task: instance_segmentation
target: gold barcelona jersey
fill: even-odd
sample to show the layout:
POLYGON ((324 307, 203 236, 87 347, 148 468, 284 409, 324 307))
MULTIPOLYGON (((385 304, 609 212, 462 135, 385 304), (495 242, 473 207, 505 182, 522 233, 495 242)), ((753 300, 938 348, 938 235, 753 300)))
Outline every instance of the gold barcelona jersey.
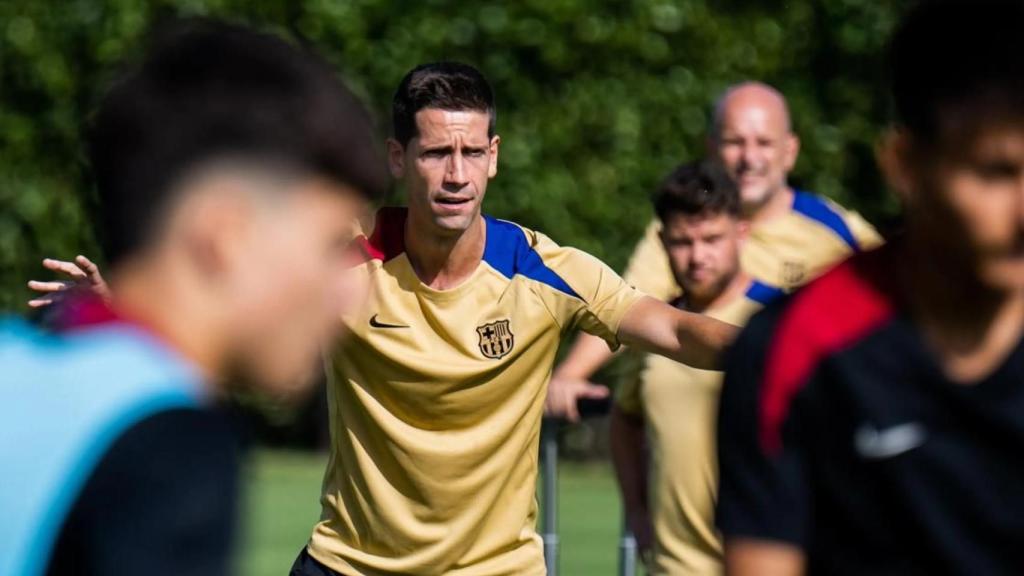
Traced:
MULTIPOLYGON (((855 212, 847 210, 827 199, 811 193, 795 190, 793 206, 786 214, 752 226, 741 254, 742 267, 750 275, 767 284, 789 290, 804 284, 855 252, 871 249, 883 241, 871 225, 855 212)), ((640 290, 664 301, 670 301, 681 293, 671 273, 666 254, 659 237, 660 223, 656 219, 648 226, 642 239, 636 248, 623 275, 626 281, 640 290)))
POLYGON ((643 296, 598 260, 578 250, 560 247, 545 236, 509 222, 486 217, 486 245, 482 261, 470 278, 455 288, 439 292, 421 283, 404 252, 405 209, 382 209, 367 247, 372 259, 362 266, 372 289, 367 306, 356 316, 345 319, 350 334, 334 348, 328 367, 332 448, 323 484, 321 521, 315 527, 307 550, 317 560, 341 574, 392 574, 527 575, 545 573, 541 540, 535 530, 538 440, 546 388, 560 340, 576 327, 601 337, 615 348, 619 323, 629 308, 643 296))
MULTIPOLYGON (((616 393, 616 402, 622 411, 643 418, 651 454, 648 495, 654 533, 652 574, 671 576, 681 575, 708 576, 722 573, 722 546, 713 520, 718 478, 715 435, 718 400, 722 379, 722 372, 696 369, 656 356, 630 351, 625 372, 616 393)), ((769 301, 782 295, 781 291, 755 281, 743 296, 715 309, 707 310, 708 315, 732 324, 743 325, 751 315, 769 301)))

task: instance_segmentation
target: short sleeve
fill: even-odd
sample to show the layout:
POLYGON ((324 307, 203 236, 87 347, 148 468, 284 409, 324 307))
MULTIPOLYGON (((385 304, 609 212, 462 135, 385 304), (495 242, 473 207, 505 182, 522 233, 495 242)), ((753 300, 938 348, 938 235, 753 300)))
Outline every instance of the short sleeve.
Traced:
POLYGON ((668 263, 668 257, 659 236, 661 223, 655 218, 647 227, 642 238, 635 248, 630 258, 623 276, 627 283, 641 291, 655 298, 666 302, 680 296, 680 289, 675 281, 668 263))
POLYGON ((858 213, 854 211, 848 211, 845 220, 861 250, 871 250, 883 244, 884 240, 874 227, 858 213))
POLYGON ((628 310, 645 295, 628 284, 608 266, 596 258, 577 249, 561 247, 542 234, 527 231, 533 247, 546 268, 552 272, 557 281, 544 283, 540 290, 541 295, 563 329, 578 328, 606 340, 613 349, 619 346, 617 334, 620 323, 628 310))
POLYGON ((781 305, 773 305, 755 316, 726 356, 726 370, 719 408, 718 429, 718 451, 720 471, 719 499, 716 513, 718 525, 725 539, 748 538, 779 541, 798 546, 806 543, 808 528, 808 492, 804 475, 803 452, 797 426, 791 422, 798 419, 792 406, 780 448, 769 450, 760 436, 761 393, 766 355, 774 324, 782 309, 781 305))

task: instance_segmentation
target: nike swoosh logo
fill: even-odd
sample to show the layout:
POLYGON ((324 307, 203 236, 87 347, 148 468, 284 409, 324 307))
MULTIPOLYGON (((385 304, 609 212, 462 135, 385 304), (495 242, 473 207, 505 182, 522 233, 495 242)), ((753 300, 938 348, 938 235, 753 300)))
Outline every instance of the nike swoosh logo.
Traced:
POLYGON ((857 452, 866 459, 884 459, 894 457, 919 447, 925 442, 927 435, 924 427, 918 423, 905 423, 880 430, 869 424, 862 424, 855 433, 854 442, 857 452))
POLYGON ((403 325, 391 324, 383 323, 377 320, 378 314, 374 314, 369 321, 370 326, 376 328, 383 328, 387 329, 392 328, 408 328, 411 327, 407 325, 403 325))

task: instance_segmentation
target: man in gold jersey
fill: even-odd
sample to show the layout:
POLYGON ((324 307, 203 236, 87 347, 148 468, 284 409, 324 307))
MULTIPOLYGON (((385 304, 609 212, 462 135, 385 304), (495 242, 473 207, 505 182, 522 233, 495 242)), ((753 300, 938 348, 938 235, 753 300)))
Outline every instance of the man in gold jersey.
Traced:
POLYGON ((541 540, 535 530, 538 439, 546 389, 560 339, 578 327, 617 347, 621 341, 696 366, 711 367, 734 334, 735 327, 701 315, 683 312, 637 291, 601 262, 582 252, 558 246, 543 234, 480 213, 487 182, 496 175, 500 138, 494 133, 495 105, 486 79, 474 68, 452 62, 419 66, 403 79, 393 101, 394 137, 388 142, 391 173, 406 184, 408 207, 382 209, 365 247, 370 259, 359 268, 372 288, 365 310, 345 317, 351 336, 334 347, 328 364, 332 449, 323 485, 322 516, 291 574, 391 574, 528 575, 545 573, 541 540))
MULTIPOLYGON (((751 276, 767 284, 790 290, 807 282, 849 255, 878 245, 882 239, 862 217, 820 196, 792 188, 786 180, 798 157, 800 139, 792 132, 788 107, 783 95, 770 86, 755 82, 745 82, 727 89, 715 104, 711 130, 707 143, 709 156, 717 162, 739 189, 741 216, 749 225, 749 234, 741 254, 741 266, 751 276)), ((551 415, 578 418, 575 405, 579 397, 606 397, 608 390, 586 380, 612 357, 612 352, 598 339, 582 333, 563 363, 556 370, 546 403, 546 411, 551 415)), ((661 222, 656 219, 648 227, 630 259, 623 277, 630 284, 649 295, 667 302, 680 295, 680 289, 671 272, 660 237, 661 222)))
MULTIPOLYGON (((650 575, 709 575, 722 573, 722 546, 712 519, 718 478, 715 451, 715 417, 722 376, 721 372, 691 368, 667 359, 629 352, 629 367, 618 389, 611 417, 611 449, 628 521, 650 575)), ((740 248, 747 234, 747 224, 740 220, 739 194, 730 180, 710 166, 691 164, 679 167, 666 178, 655 197, 655 210, 661 226, 659 235, 671 273, 684 295, 672 301, 675 307, 704 314, 734 324, 742 324, 763 305, 784 292, 754 279, 740 267, 740 248)))

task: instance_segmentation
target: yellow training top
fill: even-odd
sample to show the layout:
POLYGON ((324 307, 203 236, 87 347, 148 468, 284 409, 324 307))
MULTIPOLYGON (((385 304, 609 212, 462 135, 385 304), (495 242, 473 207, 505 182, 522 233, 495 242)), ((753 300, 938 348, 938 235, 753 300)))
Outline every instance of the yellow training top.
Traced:
POLYGON ((486 245, 482 262, 470 278, 456 288, 438 292, 419 281, 404 251, 405 209, 381 209, 375 231, 366 248, 372 259, 362 266, 373 289, 366 307, 355 317, 345 319, 351 334, 335 348, 328 367, 332 448, 323 486, 321 521, 314 529, 308 548, 314 558, 341 574, 393 574, 528 575, 545 573, 541 540, 535 530, 538 439, 547 384, 561 337, 576 327, 606 339, 614 348, 619 324, 627 310, 643 296, 598 260, 578 250, 560 247, 546 237, 512 223, 486 217, 486 245))
MULTIPOLYGON (((616 400, 622 411, 644 418, 650 450, 649 503, 654 531, 653 560, 650 574, 708 576, 722 573, 722 545, 714 524, 714 510, 718 478, 715 435, 718 401, 722 378, 722 372, 695 369, 658 356, 629 352, 632 359, 617 392, 616 400)), ((707 310, 708 315, 740 326, 766 302, 782 294, 780 290, 755 282, 744 296, 715 309, 707 310)))
MULTIPOLYGON (((804 284, 855 252, 869 249, 881 244, 882 239, 871 225, 858 214, 818 195, 796 190, 792 209, 786 214, 753 226, 741 254, 742 267, 753 277, 770 285, 789 290, 804 284)), ((655 220, 649 226, 629 261, 624 277, 630 284, 652 296, 669 302, 681 293, 671 273, 665 251, 659 237, 660 222, 655 220)))

